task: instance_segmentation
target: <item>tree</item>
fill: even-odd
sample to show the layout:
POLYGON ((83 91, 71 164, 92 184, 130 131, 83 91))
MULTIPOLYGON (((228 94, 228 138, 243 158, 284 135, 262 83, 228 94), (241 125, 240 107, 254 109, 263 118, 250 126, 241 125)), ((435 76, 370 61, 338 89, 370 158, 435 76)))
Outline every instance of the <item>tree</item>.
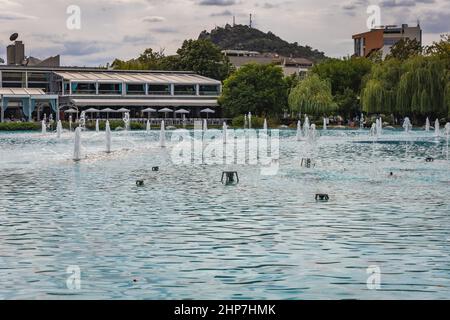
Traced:
POLYGON ((362 88, 362 79, 371 71, 373 64, 369 59, 363 58, 352 58, 350 59, 329 59, 321 63, 314 66, 312 72, 320 76, 320 78, 329 80, 332 89, 332 93, 338 106, 338 111, 342 114, 350 117, 360 111, 360 103, 358 99, 362 88))
POLYGON ((315 115, 328 114, 336 110, 337 106, 333 100, 331 85, 329 81, 323 80, 316 74, 311 74, 303 80, 299 82, 297 86, 292 90, 289 96, 289 106, 292 112, 299 113, 303 113, 315 115))
POLYGON ((158 52, 154 52, 153 49, 149 48, 144 51, 138 58, 129 60, 128 61, 124 61, 117 59, 112 63, 112 68, 119 70, 156 70, 161 69, 162 61, 166 58, 162 49, 158 52))
POLYGON ((255 115, 262 116, 270 115, 275 116, 280 113, 287 102, 287 88, 282 69, 278 66, 270 65, 248 64, 242 67, 233 73, 229 78, 224 81, 222 96, 220 97, 219 102, 228 116, 233 117, 246 113, 251 112, 255 115))
POLYGON ((421 44, 418 40, 405 38, 400 40, 395 44, 391 48, 390 53, 387 57, 387 59, 391 58, 395 58, 399 60, 404 61, 410 58, 421 54, 423 50, 421 44))
POLYGON ((177 70, 193 71, 204 76, 213 78, 221 81, 227 78, 230 74, 232 70, 232 66, 227 56, 222 53, 220 48, 208 40, 185 40, 181 48, 177 51, 178 57, 175 63, 178 64, 174 66, 177 70))

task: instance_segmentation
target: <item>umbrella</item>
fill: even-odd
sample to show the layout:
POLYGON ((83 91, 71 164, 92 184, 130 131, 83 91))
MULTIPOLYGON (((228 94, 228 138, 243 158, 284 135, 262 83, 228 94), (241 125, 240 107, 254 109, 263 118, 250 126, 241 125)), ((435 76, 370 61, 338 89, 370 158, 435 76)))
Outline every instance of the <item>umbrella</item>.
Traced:
POLYGON ((100 111, 100 110, 93 108, 91 108, 84 111, 87 113, 95 113, 100 111))
POLYGON ((205 113, 207 114, 207 118, 209 118, 209 114, 211 113, 213 114, 216 112, 213 110, 208 108, 200 111, 201 113, 205 113))
POLYGON ((63 112, 68 113, 74 113, 72 114, 78 113, 78 110, 73 109, 69 109, 63 112))
POLYGON ((174 111, 168 108, 165 108, 158 111, 160 113, 165 113, 165 117, 167 117, 167 113, 172 112, 174 111))
POLYGON ((189 111, 184 109, 181 109, 174 112, 177 114, 189 114, 190 112, 189 111))
POLYGON ((117 112, 117 111, 110 108, 105 108, 107 109, 103 109, 99 112, 106 113, 107 113, 107 119, 109 119, 109 113, 113 113, 117 112))
POLYGON ((122 108, 116 111, 119 113, 124 113, 129 112, 131 111, 125 108, 122 108))
POLYGON ((154 112, 158 111, 152 108, 148 108, 141 111, 144 113, 148 113, 154 112))

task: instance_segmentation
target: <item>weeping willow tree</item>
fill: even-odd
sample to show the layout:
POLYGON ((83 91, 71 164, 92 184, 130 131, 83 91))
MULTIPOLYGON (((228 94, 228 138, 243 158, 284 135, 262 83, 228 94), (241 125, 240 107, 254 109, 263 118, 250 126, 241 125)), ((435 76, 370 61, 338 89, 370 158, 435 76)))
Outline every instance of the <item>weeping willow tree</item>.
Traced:
POLYGON ((298 85, 291 90, 288 100, 291 111, 297 113, 304 113, 314 115, 330 114, 338 108, 334 101, 330 82, 326 80, 322 80, 317 74, 312 74, 297 84, 298 85))
POLYGON ((448 113, 448 108, 445 101, 446 97, 446 87, 448 83, 448 79, 445 61, 439 58, 431 56, 430 57, 418 56, 409 59, 403 62, 393 59, 386 61, 375 68, 369 76, 361 93, 363 110, 369 113, 376 113, 395 114, 401 116, 446 116, 448 113))

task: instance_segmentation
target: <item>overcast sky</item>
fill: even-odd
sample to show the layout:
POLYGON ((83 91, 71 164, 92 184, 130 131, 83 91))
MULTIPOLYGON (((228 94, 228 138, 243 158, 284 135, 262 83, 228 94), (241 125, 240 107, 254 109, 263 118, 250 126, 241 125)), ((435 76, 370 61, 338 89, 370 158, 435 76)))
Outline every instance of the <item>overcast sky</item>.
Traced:
POLYGON ((163 47, 168 55, 174 53, 184 39, 197 38, 201 31, 231 23, 234 14, 237 23, 248 24, 249 14, 254 14, 254 26, 264 31, 271 31, 288 41, 311 46, 325 52, 328 56, 339 57, 351 54, 353 49, 352 34, 366 31, 367 7, 371 4, 381 5, 381 24, 399 24, 403 23, 416 24, 419 18, 424 32, 424 44, 439 39, 439 34, 450 32, 450 0, 294 0, 290 1, 276 0, 269 1, 245 0, 39 0, 0 0, 0 56, 5 57, 5 47, 9 42, 9 35, 14 32, 20 33, 20 39, 26 43, 26 54, 41 58, 61 53, 63 65, 95 66, 104 65, 116 58, 127 59, 135 57, 146 48, 150 47, 157 50, 163 47), (69 30, 66 26, 68 15, 66 11, 69 5, 78 5, 81 9, 81 30, 69 30))

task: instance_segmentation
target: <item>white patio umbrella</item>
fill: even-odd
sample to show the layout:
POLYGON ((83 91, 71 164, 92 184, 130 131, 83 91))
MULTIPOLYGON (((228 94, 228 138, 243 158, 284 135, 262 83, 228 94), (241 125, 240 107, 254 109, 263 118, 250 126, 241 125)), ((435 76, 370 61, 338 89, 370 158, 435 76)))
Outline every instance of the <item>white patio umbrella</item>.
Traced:
POLYGON ((143 110, 142 109, 142 113, 148 113, 148 118, 149 120, 152 112, 154 112, 158 111, 152 108, 147 108, 143 110))
POLYGON ((125 108, 120 108, 122 109, 118 109, 117 112, 120 113, 124 113, 129 112, 131 111, 125 108))
POLYGON ((87 113, 91 113, 91 117, 93 118, 93 113, 98 113, 100 110, 93 108, 91 108, 84 111, 87 113))
POLYGON ((187 116, 185 115, 190 113, 190 111, 184 109, 180 109, 176 111, 175 110, 175 114, 182 114, 183 121, 184 121, 186 117, 187 116))
POLYGON ((74 114, 78 113, 78 110, 73 109, 69 109, 63 112, 65 113, 74 114))
POLYGON ((201 113, 205 113, 207 114, 207 118, 209 118, 209 114, 213 114, 216 112, 213 110, 208 108, 200 111, 201 113))
POLYGON ((109 113, 113 113, 117 112, 116 110, 109 108, 104 109, 100 110, 100 112, 105 113, 107 113, 107 119, 109 119, 109 113))
POLYGON ((158 111, 160 113, 165 113, 165 117, 167 117, 167 113, 173 112, 174 111, 168 108, 164 108, 158 111))

